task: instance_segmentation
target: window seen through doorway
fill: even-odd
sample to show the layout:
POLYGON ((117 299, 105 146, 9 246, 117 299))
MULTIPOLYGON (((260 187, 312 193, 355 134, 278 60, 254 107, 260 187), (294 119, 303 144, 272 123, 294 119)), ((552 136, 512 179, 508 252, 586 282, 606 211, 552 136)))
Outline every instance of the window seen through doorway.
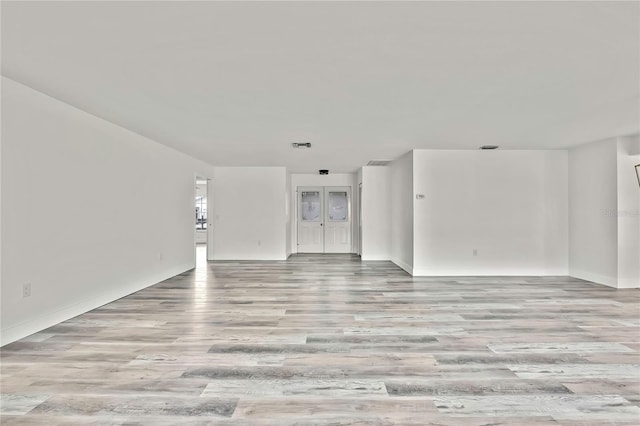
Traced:
POLYGON ((207 230, 207 206, 206 197, 202 196, 196 196, 195 216, 196 220, 196 230, 207 230))

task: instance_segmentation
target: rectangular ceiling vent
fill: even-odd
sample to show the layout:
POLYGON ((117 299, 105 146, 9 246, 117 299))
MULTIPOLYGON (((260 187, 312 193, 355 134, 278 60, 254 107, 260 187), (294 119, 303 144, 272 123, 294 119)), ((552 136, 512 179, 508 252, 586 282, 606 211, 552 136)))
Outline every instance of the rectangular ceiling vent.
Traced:
POLYGON ((367 163, 367 166, 385 166, 389 165, 391 161, 389 160, 372 160, 367 163))
POLYGON ((311 148, 311 143, 307 142, 308 143, 292 143, 293 148, 311 148))

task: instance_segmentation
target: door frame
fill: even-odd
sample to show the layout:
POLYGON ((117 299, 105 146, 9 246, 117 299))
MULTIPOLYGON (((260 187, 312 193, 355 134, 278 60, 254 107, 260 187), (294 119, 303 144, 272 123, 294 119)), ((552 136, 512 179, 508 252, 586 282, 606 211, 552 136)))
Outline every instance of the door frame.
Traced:
POLYGON ((360 182, 357 189, 358 191, 358 253, 356 254, 362 255, 362 193, 363 191, 362 182, 360 182))
POLYGON ((320 191, 322 199, 321 206, 321 218, 323 230, 323 253, 326 253, 325 236, 326 223, 327 218, 326 203, 326 195, 329 190, 345 190, 348 195, 348 207, 349 229, 349 251, 346 253, 353 253, 355 241, 353 235, 355 219, 353 213, 353 206, 354 200, 353 187, 349 185, 299 185, 295 187, 295 196, 294 200, 295 204, 295 218, 294 222, 295 242, 296 253, 305 253, 298 250, 299 244, 299 233, 301 217, 300 208, 300 191, 320 191))
MULTIPOLYGON (((205 180, 207 193, 206 202, 207 210, 206 255, 207 260, 213 260, 213 249, 214 245, 213 236, 212 216, 213 194, 213 180, 202 173, 194 173, 193 187, 192 208, 193 210, 193 203, 197 195, 196 188, 197 182, 205 180)), ((193 226, 194 269, 196 265, 196 234, 197 230, 193 226)))

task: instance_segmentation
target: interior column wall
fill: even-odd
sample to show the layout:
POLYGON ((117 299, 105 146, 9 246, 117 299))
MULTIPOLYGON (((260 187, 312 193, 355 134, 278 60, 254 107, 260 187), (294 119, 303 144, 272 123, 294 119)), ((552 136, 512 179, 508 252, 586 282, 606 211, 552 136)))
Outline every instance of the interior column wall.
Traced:
POLYGON ((631 288, 640 287, 640 187, 635 170, 635 165, 640 164, 640 135, 636 134, 632 136, 619 137, 617 143, 617 183, 618 187, 617 206, 617 212, 618 230, 617 234, 618 244, 618 288, 631 288))
POLYGON ((364 166, 362 170, 362 254, 362 260, 391 260, 391 229, 392 225, 391 216, 391 175, 390 168, 386 166, 364 166))
POLYGON ((414 185, 413 152, 411 151, 402 156, 390 164, 391 218, 391 260, 397 265, 409 273, 413 273, 414 263, 414 185))
POLYGON ((286 225, 285 223, 286 233, 285 237, 286 239, 286 257, 288 258, 292 253, 292 225, 293 219, 291 199, 292 197, 291 178, 291 174, 287 172, 286 177, 285 201, 285 205, 286 225))
POLYGON ((617 181, 617 139, 612 138, 575 147, 569 151, 569 222, 570 226, 569 275, 606 285, 617 288, 618 272, 618 237, 617 214, 618 204, 617 181))

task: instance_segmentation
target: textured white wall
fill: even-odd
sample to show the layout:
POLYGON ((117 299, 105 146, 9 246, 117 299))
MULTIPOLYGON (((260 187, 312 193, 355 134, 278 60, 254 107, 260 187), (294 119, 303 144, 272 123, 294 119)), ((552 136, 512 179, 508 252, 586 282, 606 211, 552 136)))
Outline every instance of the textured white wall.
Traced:
POLYGON ((291 202, 292 198, 291 177, 291 174, 287 171, 286 180, 285 197, 286 231, 286 256, 289 257, 292 253, 292 223, 294 219, 295 212, 292 213, 292 206, 291 202))
POLYGON ((362 170, 362 182, 363 186, 362 195, 363 210, 362 215, 362 260, 391 260, 391 171, 390 167, 370 167, 364 166, 362 170))
POLYGON ((354 191, 355 191, 353 197, 358 199, 358 204, 357 208, 360 210, 356 210, 354 214, 358 219, 358 228, 355 234, 357 238, 357 246, 355 252, 360 255, 362 255, 362 231, 361 212, 360 212, 362 200, 360 198, 359 191, 362 184, 362 166, 356 173, 354 191))
POLYGON ((635 171, 635 165, 640 163, 640 135, 636 135, 618 138, 617 161, 618 207, 617 211, 618 227, 618 288, 624 288, 640 287, 640 186, 635 171))
POLYGON ((569 222, 570 226, 569 275, 617 288, 618 270, 618 263, 617 259, 618 245, 617 211, 618 207, 617 194, 617 140, 613 138, 579 146, 570 150, 569 155, 569 222))
POLYGON ((545 255, 544 262, 545 275, 567 275, 569 266, 569 196, 568 163, 568 151, 547 151, 544 155, 544 169, 542 177, 543 181, 545 198, 544 206, 544 251, 545 255))
POLYGON ((414 263, 414 232, 413 228, 414 224, 414 187, 413 152, 408 152, 390 164, 391 188, 391 260, 409 273, 413 273, 414 263))
POLYGON ((194 184, 196 175, 211 176, 214 170, 208 165, 52 98, 6 78, 2 78, 2 244, 1 306, 2 344, 8 343, 119 298, 194 267, 194 184), (22 285, 31 283, 31 297, 22 298, 22 285))
POLYGON ((414 275, 561 275, 567 273, 567 153, 563 151, 548 151, 414 150, 414 194, 424 194, 424 199, 414 199, 414 275))
POLYGON ((213 211, 214 229, 214 251, 213 256, 215 260, 283 260, 287 258, 285 201, 286 195, 286 169, 282 167, 216 167, 214 173, 214 207, 213 211))

